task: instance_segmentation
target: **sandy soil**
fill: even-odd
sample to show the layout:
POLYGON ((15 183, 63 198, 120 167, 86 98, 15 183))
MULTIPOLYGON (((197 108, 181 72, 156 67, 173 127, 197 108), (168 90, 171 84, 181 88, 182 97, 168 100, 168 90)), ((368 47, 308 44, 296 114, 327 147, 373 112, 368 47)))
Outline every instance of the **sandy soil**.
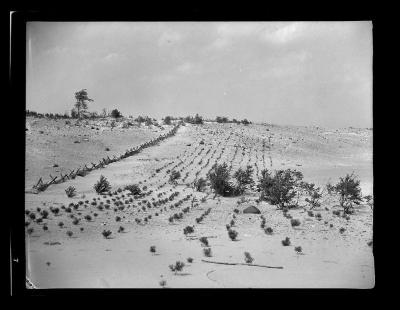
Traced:
MULTIPOLYGON (((198 177, 204 177, 215 161, 231 163, 233 172, 239 167, 257 163, 255 177, 264 169, 278 169, 293 168, 302 171, 305 179, 322 186, 328 181, 336 182, 338 177, 354 171, 360 178, 364 196, 372 192, 372 131, 364 129, 347 129, 329 130, 321 128, 291 127, 255 125, 206 124, 202 126, 187 125, 179 129, 176 135, 138 154, 62 184, 53 185, 40 194, 26 194, 26 208, 39 217, 38 207, 46 210, 58 206, 61 210, 57 216, 52 213, 40 223, 25 218, 34 231, 26 235, 27 257, 27 274, 38 288, 100 287, 141 287, 160 288, 159 281, 164 279, 169 287, 205 287, 209 288, 246 287, 370 288, 374 286, 374 263, 372 249, 367 243, 372 240, 372 210, 367 206, 360 206, 348 220, 331 212, 339 209, 335 200, 326 194, 322 208, 313 212, 321 214, 321 219, 310 217, 304 208, 289 211, 291 216, 300 220, 302 224, 295 229, 277 208, 262 201, 258 206, 262 214, 242 214, 241 210, 250 205, 255 205, 256 193, 252 191, 244 196, 248 201, 238 206, 238 198, 215 198, 211 192, 197 192, 189 185, 198 177), (128 184, 137 183, 154 191, 144 198, 134 199, 125 191, 104 197, 96 194, 92 187, 101 175, 107 176, 113 191, 128 184), (276 269, 237 265, 231 266, 206 263, 202 259, 224 262, 244 263, 244 251, 250 252, 255 264, 284 267, 276 269), (234 229, 239 233, 237 241, 230 241, 225 225, 233 219, 235 207, 241 211, 236 215, 234 229), (181 170, 182 177, 176 185, 169 184, 167 170, 181 170), (213 257, 205 258, 199 237, 207 236, 213 257), (142 209, 145 205, 170 196, 174 191, 179 194, 166 203, 142 209), (185 262, 184 270, 175 274, 167 267, 179 260, 185 262), (187 207, 189 211, 183 214, 183 218, 170 223, 167 218, 187 207), (260 226, 262 215, 266 218, 266 225, 274 229, 272 235, 267 235, 260 226), (69 199, 63 190, 71 185, 76 187, 78 195, 69 199), (72 203, 79 206, 69 213, 60 208, 72 203), (194 233, 185 236, 182 229, 189 225, 194 226, 194 233), (199 225, 195 220, 209 208, 210 212, 199 225), (112 231, 111 238, 105 239, 101 233, 105 228, 112 231), (283 246, 281 242, 287 236, 291 241, 291 246, 283 246), (110 199, 110 208, 99 210, 99 204, 106 205, 110 199), (304 252, 299 254, 293 249, 300 245, 304 252), (72 215, 81 220, 74 226, 72 215), (152 245, 156 246, 156 253, 149 252, 152 245), (91 215, 92 221, 85 220, 84 215, 91 215), (123 202, 117 207, 112 199, 123 202), (124 232, 118 233, 119 226, 126 228, 124 232), (68 229, 73 232, 72 238, 67 236, 68 229), (192 264, 185 261, 189 257, 193 258, 192 264), (58 225, 59 221, 65 223, 61 229, 58 225), (116 216, 121 217, 121 221, 116 222, 116 216), (45 222, 48 230, 42 230, 45 222), (182 203, 174 208, 176 202, 182 203), (340 228, 346 229, 342 234, 340 228)), ((59 154, 57 160, 68 165, 74 156, 67 146, 64 152, 57 150, 63 143, 53 137, 53 130, 45 138, 55 141, 52 149, 59 154)), ((27 163, 27 171, 46 171, 31 158, 27 163)), ((80 146, 80 150, 86 158, 96 157, 96 150, 80 146)), ((138 141, 145 140, 152 135, 148 129, 135 133, 138 141)), ((134 131, 120 132, 120 141, 127 139, 134 131)), ((32 143, 38 139, 27 139, 27 150, 34 147, 32 143)))
POLYGON ((27 116, 26 125, 26 164, 25 170, 26 174, 25 182, 26 184, 26 189, 31 189, 41 176, 45 182, 50 180, 50 174, 54 177, 62 173, 64 174, 70 171, 91 163, 97 163, 101 158, 117 156, 123 153, 128 149, 150 140, 169 130, 171 126, 164 126, 164 131, 155 126, 148 127, 146 126, 133 126, 126 128, 122 128, 122 122, 117 122, 117 127, 111 128, 111 119, 99 120, 86 120, 79 122, 75 120, 58 120, 40 119, 27 116), (66 121, 71 123, 66 125, 66 121))

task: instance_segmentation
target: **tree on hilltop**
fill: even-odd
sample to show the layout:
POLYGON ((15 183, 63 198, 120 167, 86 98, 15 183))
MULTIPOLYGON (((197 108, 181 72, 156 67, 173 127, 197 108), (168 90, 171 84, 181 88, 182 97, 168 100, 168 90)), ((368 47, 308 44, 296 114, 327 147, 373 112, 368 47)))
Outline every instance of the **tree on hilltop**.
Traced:
POLYGON ((88 107, 88 102, 93 102, 94 100, 88 97, 88 94, 86 89, 83 89, 75 93, 75 96, 76 100, 75 107, 77 111, 77 115, 79 119, 81 117, 81 113, 82 111, 86 111, 88 107))

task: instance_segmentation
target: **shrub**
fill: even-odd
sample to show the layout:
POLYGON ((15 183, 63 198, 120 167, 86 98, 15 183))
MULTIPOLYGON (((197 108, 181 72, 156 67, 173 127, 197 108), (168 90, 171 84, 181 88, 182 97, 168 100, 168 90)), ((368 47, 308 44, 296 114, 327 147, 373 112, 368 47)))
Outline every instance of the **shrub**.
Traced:
POLYGON ((362 200, 361 190, 360 185, 360 180, 356 179, 353 173, 351 175, 347 174, 344 178, 340 178, 340 181, 334 186, 334 190, 339 196, 339 201, 340 205, 343 209, 344 213, 349 214, 353 208, 353 204, 359 204, 362 200))
POLYGON ((335 192, 335 186, 334 186, 330 183, 329 182, 326 184, 326 188, 329 195, 330 193, 330 195, 335 192))
POLYGON ((313 211, 309 210, 308 212, 307 210, 308 216, 313 217, 314 217, 314 215, 313 211))
POLYGON ((193 262, 193 258, 189 257, 188 256, 187 261, 188 263, 192 263, 193 262))
POLYGON ((36 215, 34 213, 30 213, 29 216, 29 217, 31 220, 35 220, 36 219, 36 215))
POLYGON ((104 192, 109 192, 111 189, 111 187, 107 179, 102 175, 101 175, 99 180, 94 186, 95 191, 99 194, 106 193, 104 192))
POLYGON ((340 216, 341 214, 340 210, 336 210, 332 211, 333 215, 340 216))
POLYGON ((294 227, 300 226, 301 222, 297 219, 291 219, 291 226, 294 227))
POLYGON ((170 270, 176 273, 182 271, 185 265, 183 262, 179 261, 177 261, 174 266, 173 264, 169 265, 170 270))
POLYGON ((239 212, 239 209, 235 208, 234 211, 236 214, 239 214, 240 210, 239 212))
POLYGON ((199 238, 200 242, 205 246, 208 247, 209 245, 209 243, 207 237, 203 237, 199 238))
POLYGON ((172 117, 170 116, 166 116, 163 121, 164 124, 167 125, 171 125, 171 123, 172 117))
POLYGON ((193 233, 194 231, 194 230, 193 226, 188 226, 186 227, 185 227, 183 231, 185 235, 188 234, 193 233))
POLYGON ((80 221, 78 218, 75 218, 73 221, 74 226, 75 225, 78 225, 80 221))
POLYGON ((289 238, 287 237, 283 240, 282 241, 282 245, 285 246, 289 246, 291 243, 289 238))
POLYGON ((65 233, 69 236, 67 237, 72 237, 73 233, 73 232, 69 230, 70 231, 68 231, 65 233))
POLYGON ((229 238, 233 241, 235 241, 238 235, 237 231, 230 229, 228 231, 229 238))
POLYGON ((102 234, 104 238, 108 239, 108 237, 113 233, 109 230, 103 230, 102 234))
POLYGON ((41 215, 43 219, 47 219, 47 218, 49 214, 50 213, 46 210, 42 210, 41 215))
POLYGON ((273 233, 273 229, 271 227, 267 227, 265 230, 265 233, 271 235, 273 233))
POLYGON ((64 223, 63 222, 59 222, 58 225, 61 229, 64 225, 64 223))
POLYGON ((322 206, 321 205, 320 200, 322 196, 321 192, 319 187, 315 188, 315 184, 311 183, 303 182, 301 184, 303 189, 304 189, 309 196, 311 198, 305 198, 305 201, 310 205, 310 209, 311 209, 322 206))
POLYGON ((212 252, 210 247, 206 247, 208 248, 205 248, 204 247, 203 252, 206 257, 210 257, 212 256, 212 252))
POLYGON ((245 262, 248 264, 250 264, 254 261, 254 257, 253 259, 249 252, 244 252, 245 258, 245 262))
POLYGON ((122 117, 122 116, 121 112, 116 109, 115 109, 113 110, 112 110, 110 114, 112 115, 110 116, 114 118, 118 118, 122 117))
POLYGON ((176 182, 177 179, 181 178, 181 173, 178 171, 172 170, 174 171, 171 171, 169 179, 169 182, 173 182, 172 183, 176 182))
POLYGON ((117 216, 116 216, 115 220, 118 222, 120 222, 121 221, 121 217, 117 216))
POLYGON ((339 231, 342 235, 344 233, 346 229, 342 227, 339 229, 339 231))
POLYGON ((280 170, 276 171, 274 175, 270 174, 266 168, 261 172, 262 176, 257 187, 261 193, 260 200, 264 200, 273 205, 277 205, 281 209, 288 208, 291 204, 293 199, 297 194, 297 189, 303 177, 302 173, 298 171, 289 169, 285 170, 280 170))
POLYGON ((252 177, 253 171, 253 170, 252 166, 248 165, 246 168, 246 170, 242 170, 241 168, 235 172, 233 176, 236 180, 237 181, 237 185, 235 189, 235 194, 239 195, 243 194, 246 189, 250 186, 254 184, 254 181, 252 177))
POLYGON ((195 183, 195 187, 197 191, 202 192, 206 186, 206 180, 202 178, 199 178, 195 183))
POLYGON ((294 249, 297 253, 301 253, 302 251, 302 247, 300 246, 295 247, 294 249))
POLYGON ((231 220, 230 225, 231 227, 235 225, 235 221, 233 220, 231 220))
POLYGON ((215 165, 212 170, 208 173, 208 177, 210 181, 211 185, 211 189, 212 188, 216 194, 224 196, 232 196, 234 192, 234 188, 232 184, 230 182, 230 178, 228 166, 226 163, 224 163, 220 165, 215 165))
POLYGON ((366 202, 368 206, 372 209, 373 209, 374 201, 373 196, 371 195, 366 195, 368 196, 364 196, 363 198, 366 202))
POLYGON ((32 227, 27 229, 27 233, 30 235, 33 233, 34 229, 32 227))
POLYGON ((152 253, 156 253, 156 246, 152 245, 154 246, 150 246, 150 252, 152 253))
POLYGON ((67 197, 71 198, 75 196, 76 196, 76 191, 75 187, 71 186, 70 186, 66 189, 65 190, 67 197))
POLYGON ((167 284, 166 279, 165 281, 164 279, 160 281, 159 284, 160 286, 164 288, 167 284))

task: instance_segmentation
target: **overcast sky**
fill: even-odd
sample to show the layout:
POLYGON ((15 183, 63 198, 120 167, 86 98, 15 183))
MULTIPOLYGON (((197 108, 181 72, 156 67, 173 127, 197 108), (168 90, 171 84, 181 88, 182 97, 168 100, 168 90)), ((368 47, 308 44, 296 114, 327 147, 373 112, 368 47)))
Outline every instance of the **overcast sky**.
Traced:
POLYGON ((30 22, 27 27, 27 109, 48 113, 63 113, 71 110, 75 101, 73 93, 85 87, 94 102, 90 103, 89 111, 118 108, 124 115, 147 115, 158 118, 167 115, 184 116, 197 113, 207 117, 224 116, 240 119, 247 118, 253 121, 263 121, 276 124, 315 125, 330 127, 372 127, 372 22, 192 22, 156 23, 140 22, 131 23, 59 22, 30 22))

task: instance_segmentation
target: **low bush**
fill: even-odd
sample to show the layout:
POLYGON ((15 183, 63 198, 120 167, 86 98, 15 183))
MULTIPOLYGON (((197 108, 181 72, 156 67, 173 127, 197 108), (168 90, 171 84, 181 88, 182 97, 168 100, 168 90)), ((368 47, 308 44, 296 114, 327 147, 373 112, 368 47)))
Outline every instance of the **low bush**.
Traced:
POLYGON ((95 191, 99 194, 102 194, 106 192, 109 192, 111 189, 110 183, 108 181, 103 175, 101 175, 99 180, 94 186, 95 191))
POLYGON ((152 245, 154 246, 150 246, 150 252, 152 253, 156 253, 156 246, 152 245))
POLYGON ((203 254, 207 257, 211 257, 212 255, 212 251, 210 247, 205 248, 203 250, 203 254))
POLYGON ((301 222, 297 219, 291 219, 291 226, 294 227, 300 226, 301 222))
POLYGON ((251 256, 249 252, 244 252, 245 257, 245 261, 247 264, 251 264, 254 260, 255 259, 251 256))
MULTIPOLYGON (((133 195, 141 195, 142 192, 140 188, 137 184, 130 184, 132 185, 128 185, 124 187, 124 190, 128 190, 133 195)), ((132 197, 131 199, 131 203, 133 201, 132 197)))
POLYGON ((260 201, 264 200, 273 205, 277 205, 279 209, 284 209, 289 207, 293 205, 293 200, 296 196, 301 183, 300 183, 303 177, 302 173, 298 171, 290 169, 276 171, 273 176, 267 169, 263 169, 261 173, 262 176, 257 187, 261 194, 260 201))
POLYGON ((199 178, 195 183, 194 185, 196 190, 200 192, 202 192, 206 186, 206 180, 202 178, 199 178))
POLYGON ((236 240, 238 235, 237 231, 230 229, 228 231, 228 235, 231 240, 234 241, 236 240))
POLYGON ((207 237, 202 237, 200 238, 199 239, 199 240, 202 244, 203 245, 207 247, 209 246, 209 243, 207 237))
POLYGON ((176 183, 176 180, 180 178, 181 178, 181 173, 178 171, 172 170, 174 171, 171 171, 169 179, 169 182, 174 183, 176 183))
POLYGON ((66 189, 65 190, 67 197, 71 198, 75 196, 76 196, 76 191, 75 187, 71 186, 70 186, 66 189))
POLYGON ((169 265, 170 270, 176 273, 182 271, 185 265, 183 262, 179 261, 177 261, 174 266, 173 264, 169 265))
POLYGON ((194 232, 194 230, 193 226, 189 226, 185 227, 183 231, 185 235, 189 234, 194 232))
POLYGON ((290 239, 291 238, 286 237, 285 239, 281 241, 283 246, 289 246, 291 244, 290 239))
POLYGON ((70 231, 68 231, 65 233, 69 236, 67 237, 72 237, 73 233, 73 232, 69 230, 70 231))
POLYGON ((108 237, 113 233, 109 230, 103 230, 102 234, 104 238, 108 239, 108 237))
POLYGON ((226 163, 222 163, 224 164, 214 166, 207 176, 210 181, 211 187, 214 191, 216 195, 227 196, 232 196, 234 193, 234 186, 231 184, 228 166, 226 163))
POLYGON ((334 192, 339 195, 339 201, 341 208, 342 206, 344 214, 350 214, 352 211, 354 203, 355 204, 359 205, 362 200, 361 189, 360 184, 360 180, 356 179, 353 173, 351 175, 347 174, 344 178, 340 178, 340 180, 334 187, 334 192))

